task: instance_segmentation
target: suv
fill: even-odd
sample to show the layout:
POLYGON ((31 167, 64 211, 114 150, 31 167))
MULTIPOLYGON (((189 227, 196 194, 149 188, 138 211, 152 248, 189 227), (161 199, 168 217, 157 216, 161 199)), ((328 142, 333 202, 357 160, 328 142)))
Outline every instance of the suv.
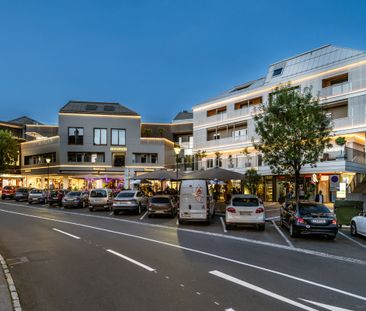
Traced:
POLYGON ((103 188, 99 188, 101 189, 95 189, 90 191, 89 198, 89 211, 93 211, 97 209, 111 210, 113 199, 113 193, 111 189, 103 188))
POLYGON ((146 209, 147 207, 147 199, 141 191, 125 190, 126 191, 121 191, 114 199, 113 201, 112 210, 115 215, 119 214, 120 211, 134 211, 138 213, 139 214, 141 214, 143 208, 146 209))
POLYGON ((330 239, 335 239, 338 231, 337 223, 335 215, 324 205, 316 202, 300 202, 299 204, 291 203, 281 207, 281 213, 280 217, 281 225, 288 228, 291 237, 296 237, 299 235, 311 235, 309 234, 326 235, 330 239))
POLYGON ((3 201, 4 200, 8 198, 9 199, 13 199, 15 195, 16 189, 14 186, 5 186, 4 188, 3 186, 2 193, 1 197, 3 201))

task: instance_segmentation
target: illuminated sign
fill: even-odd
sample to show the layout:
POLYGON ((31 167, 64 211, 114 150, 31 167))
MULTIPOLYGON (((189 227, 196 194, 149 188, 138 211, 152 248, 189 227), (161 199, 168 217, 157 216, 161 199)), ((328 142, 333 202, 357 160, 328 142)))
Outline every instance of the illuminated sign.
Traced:
POLYGON ((111 151, 123 152, 127 151, 127 147, 111 147, 110 150, 111 151))

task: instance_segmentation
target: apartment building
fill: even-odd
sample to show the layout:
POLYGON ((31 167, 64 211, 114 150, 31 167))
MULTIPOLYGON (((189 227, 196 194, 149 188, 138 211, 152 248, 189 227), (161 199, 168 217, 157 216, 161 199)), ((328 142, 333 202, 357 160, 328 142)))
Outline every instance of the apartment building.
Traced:
POLYGON ((276 86, 289 83, 300 90, 311 87, 314 96, 319 96, 320 102, 331 116, 333 120, 333 147, 326 150, 314 169, 309 166, 303 168, 301 190, 310 197, 320 190, 324 193, 326 201, 335 201, 340 184, 346 184, 348 192, 353 191, 362 181, 366 172, 365 155, 366 111, 366 52, 331 45, 327 45, 287 59, 271 64, 263 77, 234 87, 226 92, 207 101, 193 107, 193 152, 205 150, 208 156, 202 160, 201 167, 206 168, 218 166, 243 173, 250 168, 255 168, 263 177, 265 183, 261 192, 266 201, 275 201, 284 190, 286 183, 284 176, 273 176, 268 166, 263 162, 261 154, 257 153, 253 147, 252 139, 259 140, 255 130, 254 115, 259 112, 260 104, 267 103, 276 86), (334 139, 339 136, 346 137, 346 146, 339 146, 334 143, 334 139))
POLYGON ((45 188, 49 186, 53 188, 68 188, 77 189, 108 186, 121 188, 130 186, 131 178, 144 172, 169 166, 175 161, 173 148, 174 144, 171 140, 164 137, 141 137, 141 116, 134 111, 118 103, 71 101, 59 110, 58 135, 46 138, 38 138, 32 141, 22 143, 22 173, 27 176, 27 186, 45 188))

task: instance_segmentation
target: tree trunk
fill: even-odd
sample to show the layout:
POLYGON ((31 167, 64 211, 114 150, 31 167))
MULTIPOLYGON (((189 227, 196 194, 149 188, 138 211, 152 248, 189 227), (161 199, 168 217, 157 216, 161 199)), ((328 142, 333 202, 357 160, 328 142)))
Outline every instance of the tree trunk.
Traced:
POLYGON ((296 204, 300 203, 299 202, 299 182, 300 174, 300 170, 296 170, 295 173, 295 196, 296 204))

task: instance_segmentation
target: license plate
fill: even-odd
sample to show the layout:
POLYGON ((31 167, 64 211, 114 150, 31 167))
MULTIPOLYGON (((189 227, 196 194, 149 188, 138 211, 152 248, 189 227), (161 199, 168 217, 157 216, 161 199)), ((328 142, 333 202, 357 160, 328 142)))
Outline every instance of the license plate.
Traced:
POLYGON ((249 211, 240 211, 240 215, 251 215, 251 212, 249 211))
POLYGON ((322 224, 326 223, 326 220, 322 219, 316 219, 312 220, 312 222, 318 224, 322 224))

